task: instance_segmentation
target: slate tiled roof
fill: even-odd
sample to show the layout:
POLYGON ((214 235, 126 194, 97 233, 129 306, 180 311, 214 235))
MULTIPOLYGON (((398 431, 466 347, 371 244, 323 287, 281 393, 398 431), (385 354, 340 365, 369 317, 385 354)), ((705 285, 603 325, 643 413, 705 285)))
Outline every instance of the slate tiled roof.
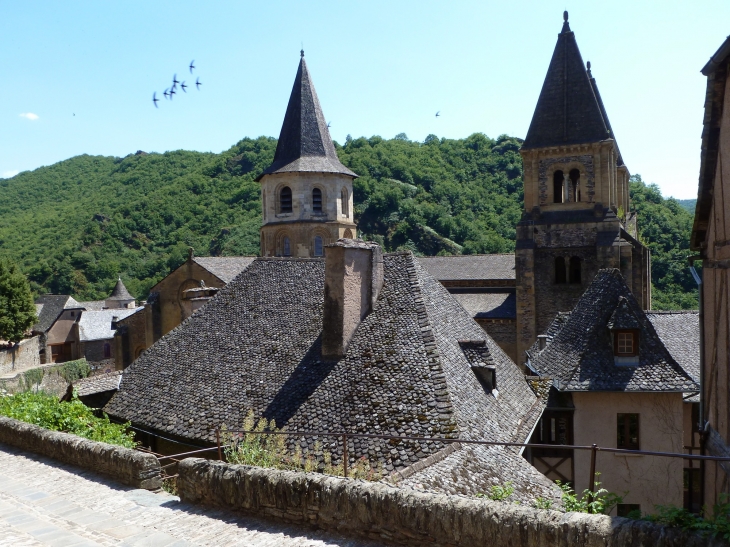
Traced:
POLYGON ((84 342, 107 339, 113 338, 115 331, 111 329, 112 318, 115 317, 122 319, 144 308, 139 307, 132 309, 110 309, 95 311, 84 311, 81 316, 78 322, 79 328, 79 341, 84 342))
POLYGON ((516 296, 514 292, 464 292, 451 290, 451 294, 475 319, 516 319, 516 296))
POLYGON ((98 311, 104 309, 106 306, 106 300, 101 300, 99 301, 83 301, 77 302, 78 306, 88 311, 98 311))
POLYGON ((122 377, 122 371, 116 371, 108 373, 101 374, 79 380, 73 383, 73 389, 76 390, 79 397, 83 397, 107 391, 117 390, 122 377))
POLYGON ((43 333, 48 331, 53 325, 66 306, 69 300, 74 300, 67 295, 57 295, 47 294, 39 297, 35 302, 38 310, 38 305, 42 306, 38 315, 38 322, 32 328, 33 331, 43 333))
POLYGON ((677 363, 698 383, 700 378, 700 344, 699 311, 647 311, 646 313, 660 339, 677 363))
POLYGON ((459 255, 451 256, 419 257, 418 261, 430 274, 440 281, 467 280, 515 280, 515 254, 489 254, 487 255, 459 255))
POLYGON ((337 173, 357 177, 355 173, 343 165, 338 158, 313 84, 302 52, 299 66, 289 101, 272 164, 255 180, 259 181, 266 174, 288 172, 316 172, 337 173))
POLYGON ((599 142, 614 137, 607 119, 603 105, 596 96, 597 85, 591 80, 582 59, 575 37, 568 24, 566 11, 564 24, 558 39, 527 135, 522 148, 525 149, 574 144, 599 142))
POLYGON ((641 309, 617 269, 600 270, 569 316, 560 318, 561 325, 553 327, 554 335, 541 352, 534 345, 530 352, 529 367, 540 376, 553 378, 554 384, 561 391, 631 391, 688 392, 697 390, 698 386, 676 361, 665 347, 650 321, 641 309), (618 306, 625 306, 640 323, 638 366, 620 366, 615 364, 609 321, 618 306))
POLYGON ((217 277, 225 283, 229 283, 233 279, 253 262, 256 257, 248 256, 240 257, 194 257, 193 261, 217 277))
MULTIPOLYGON (((203 308, 157 342, 126 369, 119 390, 105 408, 108 413, 147 428, 193 440, 212 443, 216 425, 240 426, 249 408, 291 431, 316 430, 489 439, 498 441, 518 438, 538 401, 519 369, 410 253, 384 254, 384 284, 372 312, 360 323, 344 357, 335 363, 320 360, 325 263, 320 259, 258 258, 203 308), (481 359, 496 369, 499 397, 481 388, 458 341, 482 340, 481 359)), ((387 442, 357 439, 350 448, 355 458, 364 455, 381 462, 387 471, 402 469, 445 448, 438 442, 402 442, 395 446, 387 442)), ((500 450, 499 457, 508 462, 516 476, 532 474, 534 469, 514 451, 500 450)), ((330 450, 337 458, 342 448, 332 441, 330 450)), ((547 479, 535 487, 551 491, 547 479)))
POLYGON ((111 294, 107 299, 108 300, 119 301, 134 300, 134 297, 130 294, 120 278, 119 278, 111 294))

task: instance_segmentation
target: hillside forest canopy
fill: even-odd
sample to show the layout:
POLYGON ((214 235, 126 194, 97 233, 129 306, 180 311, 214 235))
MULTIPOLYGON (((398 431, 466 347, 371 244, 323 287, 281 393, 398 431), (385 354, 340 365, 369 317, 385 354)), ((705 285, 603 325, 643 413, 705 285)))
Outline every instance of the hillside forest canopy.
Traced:
MULTIPOLYGON (((190 246, 198 256, 258 255, 261 217, 260 187, 253 179, 271 163, 277 143, 276 138, 245 138, 221 154, 184 151, 131 154, 123 158, 82 155, 0 181, 0 255, 17 262, 30 281, 34 293, 70 294, 80 300, 102 299, 110 293, 119 274, 132 294, 143 300, 154 285, 186 259, 190 246)), ((422 255, 514 252, 515 228, 523 209, 521 139, 503 135, 494 139, 478 133, 463 139, 446 139, 431 135, 422 142, 411 141, 404 133, 392 139, 347 137, 345 144, 334 143, 341 161, 361 176, 354 183, 355 218, 362 237, 379 242, 388 251, 409 250, 422 255)), ((687 266, 692 214, 675 199, 663 197, 658 187, 634 175, 631 179, 632 208, 638 212, 640 238, 652 251, 653 308, 657 309, 697 308, 697 290, 687 266)))

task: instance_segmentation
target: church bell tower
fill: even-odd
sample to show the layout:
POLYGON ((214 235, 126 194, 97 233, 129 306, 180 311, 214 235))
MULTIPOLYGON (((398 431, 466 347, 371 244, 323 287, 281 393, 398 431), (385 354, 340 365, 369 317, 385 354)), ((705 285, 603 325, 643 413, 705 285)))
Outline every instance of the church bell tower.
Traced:
POLYGON ((629 197, 629 172, 624 163, 590 67, 584 64, 565 11, 563 24, 525 141, 520 151, 524 168, 524 210, 517 228, 516 252, 517 302, 517 338, 518 360, 524 362, 525 352, 547 328, 558 311, 571 311, 600 268, 619 268, 625 280, 644 309, 650 309, 651 293, 649 251, 637 239, 635 214, 631 212, 629 197))
POLYGON ((324 246, 339 239, 356 237, 353 207, 353 180, 358 176, 339 161, 314 87, 302 51, 299 66, 281 130, 273 162, 256 180, 261 183, 263 222, 260 230, 261 256, 324 257, 324 246))

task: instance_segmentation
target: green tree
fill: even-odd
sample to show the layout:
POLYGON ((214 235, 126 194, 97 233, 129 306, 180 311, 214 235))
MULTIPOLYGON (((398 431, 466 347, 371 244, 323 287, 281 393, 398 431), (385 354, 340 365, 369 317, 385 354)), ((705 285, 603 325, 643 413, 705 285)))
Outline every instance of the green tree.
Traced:
POLYGON ((27 278, 21 273, 16 264, 8 260, 0 260, 0 338, 15 343, 19 342, 23 338, 24 334, 36 321, 35 307, 27 278))

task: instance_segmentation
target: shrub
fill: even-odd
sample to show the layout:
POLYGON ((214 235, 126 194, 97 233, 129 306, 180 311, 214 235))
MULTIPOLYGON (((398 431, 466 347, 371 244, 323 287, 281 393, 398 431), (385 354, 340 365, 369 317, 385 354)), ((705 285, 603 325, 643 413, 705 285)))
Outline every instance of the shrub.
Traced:
MULTIPOLYGON (((284 429, 277 428, 274 420, 268 421, 264 418, 256 420, 253 411, 249 411, 244 421, 242 434, 229 432, 224 425, 221 429, 221 441, 225 446, 225 458, 230 463, 256 466, 286 470, 301 470, 307 472, 320 472, 331 475, 344 476, 343 462, 333 466, 331 452, 322 449, 321 443, 317 442, 312 449, 305 452, 298 443, 292 451, 287 450, 287 434, 261 434, 266 431, 284 433, 284 429)), ((384 475, 380 463, 371 464, 366 457, 362 457, 347 469, 349 477, 373 481, 379 480, 384 475)))
MULTIPOLYGON (((610 492, 604 488, 600 488, 601 483, 596 480, 594 483, 595 491, 591 492, 589 489, 585 489, 580 499, 568 484, 564 484, 559 481, 556 482, 562 491, 562 497, 563 507, 566 512, 577 512, 599 514, 607 514, 618 504, 623 502, 623 496, 610 492)), ((596 473, 596 479, 599 477, 600 473, 596 473)))
POLYGON ((106 415, 100 418, 94 415, 92 410, 81 402, 74 393, 73 399, 69 402, 59 402, 54 396, 41 392, 35 393, 29 391, 0 398, 0 414, 12 418, 39 426, 51 430, 69 433, 92 440, 132 448, 136 446, 133 434, 127 431, 129 424, 116 424, 111 422, 106 415))

